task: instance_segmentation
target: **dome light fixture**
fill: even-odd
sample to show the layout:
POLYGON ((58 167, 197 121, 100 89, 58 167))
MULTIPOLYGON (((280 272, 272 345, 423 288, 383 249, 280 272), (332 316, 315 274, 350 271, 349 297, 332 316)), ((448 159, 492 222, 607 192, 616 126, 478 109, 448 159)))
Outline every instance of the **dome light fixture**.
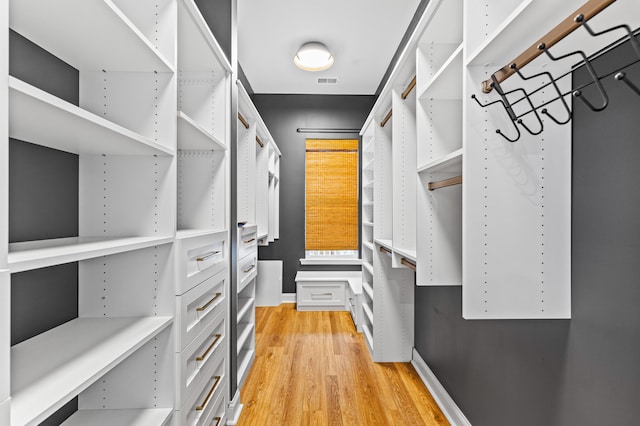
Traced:
POLYGON ((317 42, 306 42, 298 50, 294 58, 295 65, 299 68, 306 71, 322 71, 331 67, 334 63, 334 59, 331 53, 323 43, 317 42))

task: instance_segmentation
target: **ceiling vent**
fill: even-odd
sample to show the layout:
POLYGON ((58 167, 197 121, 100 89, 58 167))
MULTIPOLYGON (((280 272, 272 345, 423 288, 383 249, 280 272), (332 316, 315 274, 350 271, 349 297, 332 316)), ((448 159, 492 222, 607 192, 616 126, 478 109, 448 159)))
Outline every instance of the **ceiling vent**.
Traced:
POLYGON ((317 78, 317 83, 320 84, 337 84, 338 80, 337 78, 317 78))

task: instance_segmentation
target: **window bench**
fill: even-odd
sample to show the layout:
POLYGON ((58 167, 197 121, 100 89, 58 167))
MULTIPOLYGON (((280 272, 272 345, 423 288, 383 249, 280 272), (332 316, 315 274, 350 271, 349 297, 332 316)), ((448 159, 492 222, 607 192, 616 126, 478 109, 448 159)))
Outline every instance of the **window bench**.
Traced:
POLYGON ((296 306, 298 311, 338 311, 349 310, 357 330, 361 332, 362 300, 362 271, 298 271, 295 278, 296 282, 296 306))

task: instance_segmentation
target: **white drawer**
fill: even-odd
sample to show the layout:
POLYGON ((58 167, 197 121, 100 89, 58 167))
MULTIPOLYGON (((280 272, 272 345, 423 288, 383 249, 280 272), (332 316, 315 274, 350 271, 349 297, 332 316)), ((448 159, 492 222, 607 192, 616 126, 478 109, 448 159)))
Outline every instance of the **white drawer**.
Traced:
POLYGON ((175 398, 176 396, 176 407, 181 407, 185 402, 189 395, 201 386, 206 377, 211 375, 214 368, 227 353, 225 331, 225 312, 221 311, 213 321, 186 347, 184 351, 176 354, 176 362, 177 366, 176 371, 177 376, 175 398))
POLYGON ((297 303, 298 307, 334 307, 343 311, 345 307, 345 282, 310 282, 297 282, 297 303))
POLYGON ((248 255, 257 253, 257 247, 258 243, 257 238, 257 226, 251 226, 239 228, 238 237, 238 259, 242 259, 244 257, 248 255))
POLYGON ((226 304, 226 271, 223 271, 208 279, 183 295, 176 297, 176 334, 175 338, 176 346, 176 352, 180 352, 216 317, 219 312, 223 312, 226 304))
POLYGON ((207 426, 222 426, 226 424, 226 398, 224 392, 219 395, 217 400, 215 401, 214 406, 209 415, 205 420, 203 424, 207 426))
POLYGON ((198 426, 209 425, 213 417, 218 414, 220 400, 224 400, 226 389, 225 363, 221 361, 210 376, 205 380, 201 390, 193 393, 189 396, 185 404, 178 413, 179 426, 198 426))
POLYGON ((256 254, 246 257, 242 259, 238 262, 238 283, 237 292, 240 293, 257 275, 258 260, 256 254))
POLYGON ((176 295, 183 294, 208 278, 223 270, 227 264, 227 231, 222 231, 218 233, 196 236, 192 237, 178 238, 175 245, 177 264, 176 295))

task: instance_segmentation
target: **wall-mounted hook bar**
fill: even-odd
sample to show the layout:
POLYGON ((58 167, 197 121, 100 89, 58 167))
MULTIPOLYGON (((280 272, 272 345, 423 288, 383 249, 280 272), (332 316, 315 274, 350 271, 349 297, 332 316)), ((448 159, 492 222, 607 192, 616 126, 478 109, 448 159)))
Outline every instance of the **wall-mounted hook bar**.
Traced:
POLYGON ((541 113, 547 116, 556 123, 560 125, 566 124, 572 119, 572 114, 570 109, 566 101, 555 80, 551 74, 547 71, 532 75, 527 77, 523 75, 515 63, 510 66, 523 80, 530 80, 542 76, 547 77, 550 81, 550 83, 554 88, 557 95, 568 115, 567 119, 563 121, 558 120, 554 116, 550 114, 546 108, 542 109, 541 113))
POLYGON ((617 81, 621 81, 625 83, 628 86, 638 95, 640 95, 640 88, 637 86, 627 78, 625 73, 623 72, 618 72, 614 77, 617 81))
POLYGON ((578 50, 557 57, 551 54, 543 42, 539 47, 551 60, 558 61, 574 55, 579 55, 582 59, 582 63, 586 68, 592 79, 592 81, 595 85, 602 99, 602 104, 599 106, 595 106, 585 98, 580 90, 573 91, 573 96, 581 100, 589 108, 594 111, 602 111, 608 106, 609 98, 598 76, 589 59, 582 50, 578 50))
POLYGON ((637 56, 640 58, 640 44, 636 38, 633 32, 629 26, 624 24, 615 26, 599 32, 594 32, 587 23, 587 22, 582 15, 578 15, 575 19, 579 23, 587 30, 589 34, 595 37, 617 30, 621 29, 625 30, 629 41, 635 51, 637 56))
MULTIPOLYGON (((470 97, 475 100, 478 105, 485 108, 491 105, 498 104, 502 105, 508 115, 509 111, 502 100, 498 100, 485 104, 481 103, 474 94, 470 97)), ((512 139, 508 137, 499 129, 496 130, 496 133, 500 134, 503 137, 510 142, 515 142, 519 139, 521 135, 520 131, 512 119, 512 123, 514 123, 514 128, 516 132, 516 137, 512 139)), ((511 119, 511 114, 510 117, 511 119)))
POLYGON ((454 177, 435 182, 429 182, 427 185, 427 189, 430 191, 450 186, 462 184, 462 176, 458 176, 454 177))

